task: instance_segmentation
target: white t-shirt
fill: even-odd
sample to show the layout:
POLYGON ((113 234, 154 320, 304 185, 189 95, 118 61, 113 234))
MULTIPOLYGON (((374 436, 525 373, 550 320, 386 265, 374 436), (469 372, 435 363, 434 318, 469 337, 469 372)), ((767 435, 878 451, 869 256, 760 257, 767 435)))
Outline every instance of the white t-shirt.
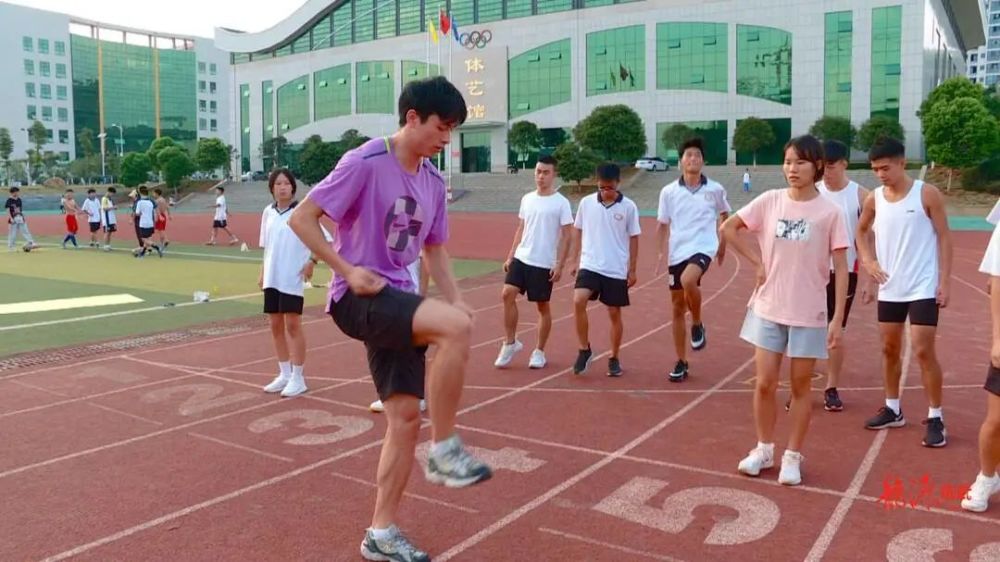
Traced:
POLYGON ((227 209, 225 195, 221 195, 216 198, 216 207, 214 219, 216 221, 225 221, 227 218, 227 209))
POLYGON ((1000 276, 1000 199, 996 204, 987 219, 990 222, 995 225, 995 227, 987 247, 984 257, 980 266, 980 272, 984 273, 991 276, 1000 276))
MULTIPOLYGON (((297 202, 281 212, 272 204, 265 208, 262 215, 260 234, 260 246, 264 249, 263 274, 263 288, 273 288, 284 294, 299 296, 303 295, 303 281, 301 270, 310 258, 311 252, 288 226, 288 221, 297 202)), ((328 242, 332 242, 332 238, 326 229, 321 227, 328 242)))
POLYGON ((580 268, 616 279, 627 279, 630 251, 630 238, 641 233, 638 209, 633 201, 620 193, 616 201, 609 206, 605 206, 600 200, 600 193, 583 198, 579 204, 574 226, 582 231, 581 254, 580 268))
MULTIPOLYGON (((856 182, 850 181, 843 189, 836 191, 831 191, 823 181, 815 183, 817 188, 823 196, 835 203, 841 208, 844 215, 849 244, 847 250, 847 267, 849 272, 856 272, 858 268, 858 257, 856 243, 856 232, 861 212, 860 187, 856 182)), ((831 271, 833 271, 833 264, 831 259, 831 271)))
POLYGON ((105 226, 117 224, 116 213, 116 205, 109 195, 105 195, 101 200, 101 206, 102 212, 101 216, 103 225, 105 226))
POLYGON ((100 200, 96 198, 92 199, 88 198, 83 203, 81 209, 88 215, 88 222, 93 223, 101 223, 101 207, 100 200))
POLYGON ((136 202, 136 213, 139 217, 139 228, 154 228, 154 217, 155 205, 149 198, 142 198, 136 202))
POLYGON ((717 220, 720 214, 732 211, 727 199, 727 193, 721 185, 702 176, 700 185, 692 189, 682 183, 683 177, 664 187, 660 192, 657 220, 661 223, 670 225, 668 265, 675 265, 689 259, 696 254, 704 254, 714 259, 718 251, 719 244, 717 220))
POLYGON ((518 216, 525 222, 521 241, 515 252, 514 257, 527 265, 547 269, 553 268, 557 259, 557 250, 560 237, 561 227, 573 224, 574 220, 570 203, 566 197, 559 193, 543 196, 534 191, 523 195, 518 216))
POLYGON ((747 172, 745 172, 743 176, 743 183, 746 184, 750 183, 750 174, 747 172))

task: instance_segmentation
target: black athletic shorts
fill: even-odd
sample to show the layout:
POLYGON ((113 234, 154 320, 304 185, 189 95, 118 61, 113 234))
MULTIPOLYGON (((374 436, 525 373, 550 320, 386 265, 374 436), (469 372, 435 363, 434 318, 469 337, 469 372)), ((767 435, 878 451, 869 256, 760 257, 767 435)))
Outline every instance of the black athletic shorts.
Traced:
POLYGON ((213 223, 213 228, 226 228, 227 226, 227 221, 225 220, 214 220, 213 223))
POLYGON ((932 298, 908 302, 898 302, 878 301, 878 323, 905 323, 908 316, 911 325, 938 326, 939 309, 936 300, 932 298))
MULTIPOLYGON (((848 272, 848 287, 842 328, 846 328, 847 323, 856 291, 858 280, 858 274, 854 272, 848 272)), ((831 271, 829 282, 827 286, 827 315, 828 321, 832 320, 835 310, 835 274, 831 271)))
POLYGON ((263 312, 268 314, 275 313, 289 313, 302 314, 304 303, 304 297, 283 293, 274 288, 266 288, 264 291, 264 307, 263 312))
POLYGON ((675 291, 683 289, 681 279, 683 273, 689 264, 697 265, 702 271, 696 284, 700 287, 701 278, 708 270, 712 261, 710 257, 702 253, 698 253, 677 264, 668 267, 669 279, 668 285, 670 290, 675 291))
POLYGON ((89 222, 89 229, 91 233, 94 233, 100 231, 101 227, 101 223, 99 222, 89 222))
POLYGON ((108 224, 104 226, 104 231, 108 233, 112 233, 117 231, 117 225, 115 224, 108 224))
POLYGON ((138 231, 140 239, 146 239, 151 238, 154 234, 154 228, 147 228, 139 227, 138 231))
POLYGON ((575 286, 576 289, 587 289, 591 291, 590 300, 597 300, 609 307, 624 307, 630 305, 627 280, 611 278, 582 268, 578 273, 575 286))
POLYGON ((330 313, 335 323, 347 336, 365 342, 370 371, 379 397, 383 401, 396 394, 406 394, 424 398, 425 363, 426 346, 413 346, 413 321, 415 314, 423 299, 420 295, 406 292, 387 286, 375 296, 359 297, 349 290, 336 302, 331 304, 330 313))
POLYGON ((991 364, 988 371, 987 380, 984 388, 988 391, 995 395, 1000 396, 1000 369, 998 369, 991 364))
POLYGON ((526 264, 517 259, 513 259, 505 278, 505 284, 517 287, 522 295, 526 293, 528 300, 532 302, 550 302, 553 285, 550 281, 550 270, 526 264))

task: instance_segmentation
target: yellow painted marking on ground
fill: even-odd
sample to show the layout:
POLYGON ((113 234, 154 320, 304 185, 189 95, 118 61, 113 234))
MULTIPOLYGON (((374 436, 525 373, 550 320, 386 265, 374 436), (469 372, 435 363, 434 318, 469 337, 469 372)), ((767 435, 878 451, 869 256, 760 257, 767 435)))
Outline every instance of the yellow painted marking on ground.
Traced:
POLYGON ((0 304, 0 314, 15 314, 73 309, 139 303, 143 302, 143 300, 130 294, 115 294, 113 295, 105 295, 37 301, 32 301, 4 304, 0 304))

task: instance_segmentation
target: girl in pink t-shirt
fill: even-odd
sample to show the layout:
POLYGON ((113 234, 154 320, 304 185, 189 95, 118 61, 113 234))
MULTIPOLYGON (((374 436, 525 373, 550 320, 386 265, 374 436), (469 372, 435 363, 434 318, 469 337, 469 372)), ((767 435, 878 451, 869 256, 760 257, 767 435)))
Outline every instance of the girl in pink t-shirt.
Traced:
POLYGON ((756 384, 753 403, 758 444, 737 467, 741 473, 753 476, 774 465, 773 433, 776 421, 776 390, 783 357, 786 353, 791 360, 791 429, 787 448, 782 458, 779 483, 797 486, 801 481, 800 465, 803 458, 800 451, 810 420, 811 377, 817 359, 827 359, 827 349, 839 345, 847 288, 846 251, 848 240, 843 213, 834 203, 821 196, 814 184, 822 178, 824 158, 821 144, 816 138, 808 135, 793 139, 786 144, 783 168, 789 188, 766 191, 726 221, 721 228, 722 234, 731 245, 754 265, 757 283, 750 300, 740 337, 755 346, 756 384), (836 306, 833 318, 827 318, 826 295, 831 258, 835 269, 836 306), (760 258, 748 246, 738 232, 744 228, 756 237, 760 250, 760 258))

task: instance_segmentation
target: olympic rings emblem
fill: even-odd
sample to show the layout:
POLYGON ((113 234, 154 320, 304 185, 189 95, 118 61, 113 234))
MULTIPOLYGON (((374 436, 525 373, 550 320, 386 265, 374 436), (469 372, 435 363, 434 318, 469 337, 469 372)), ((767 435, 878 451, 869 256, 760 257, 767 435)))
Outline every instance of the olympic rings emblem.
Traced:
POLYGON ((477 30, 461 34, 459 37, 460 44, 465 47, 471 50, 476 48, 483 49, 492 39, 492 32, 488 29, 481 32, 477 30))

